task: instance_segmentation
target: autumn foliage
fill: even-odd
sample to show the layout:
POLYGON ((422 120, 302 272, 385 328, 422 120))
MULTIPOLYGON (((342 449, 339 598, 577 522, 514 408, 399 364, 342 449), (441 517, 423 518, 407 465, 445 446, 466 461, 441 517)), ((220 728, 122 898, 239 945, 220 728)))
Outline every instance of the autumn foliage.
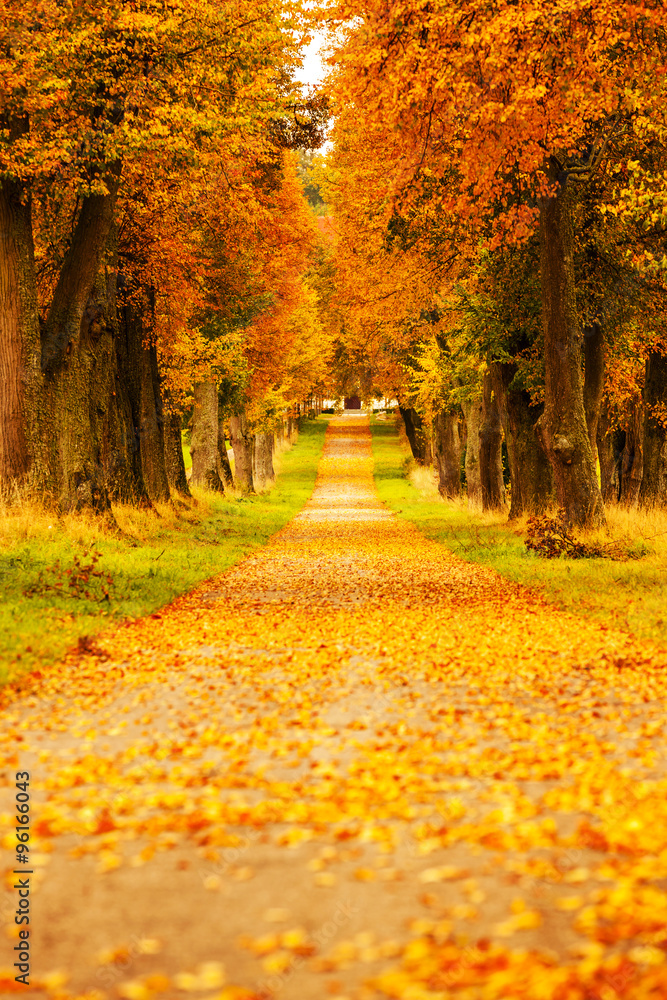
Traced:
POLYGON ((336 108, 335 145, 323 172, 339 227, 338 273, 343 307, 352 306, 343 334, 348 353, 356 354, 363 391, 394 389, 404 410, 417 409, 432 429, 434 453, 448 451, 447 463, 456 464, 454 437, 440 430, 430 412, 459 411, 476 452, 478 429, 465 413, 481 404, 486 440, 499 420, 509 457, 513 501, 523 493, 528 510, 557 499, 574 524, 599 524, 605 515, 596 472, 596 452, 600 452, 605 500, 617 493, 628 502, 664 503, 664 470, 655 456, 663 441, 665 260, 664 256, 665 82, 665 12, 662 4, 556 3, 373 4, 361 1, 324 4, 320 16, 331 31, 329 90, 336 108), (460 381, 462 352, 468 356, 468 370, 487 367, 493 385, 487 400, 498 416, 486 411, 480 378, 460 381), (634 401, 619 414, 617 386, 634 352, 634 401), (440 382, 429 386, 426 407, 419 360, 429 353, 439 360, 440 382), (527 428, 535 427, 540 443, 525 447, 527 428), (625 435, 625 472, 614 466, 625 435), (636 404, 646 375, 645 410, 636 404), (549 474, 538 473, 541 454, 548 458, 549 474), (642 444, 647 443, 642 487, 642 444))
POLYGON ((0 473, 5 484, 32 487, 67 509, 90 505, 103 509, 113 500, 144 502, 167 499, 177 471, 182 413, 192 404, 192 388, 200 381, 213 381, 228 407, 257 403, 271 392, 276 413, 321 391, 326 345, 320 332, 317 301, 306 278, 316 253, 317 237, 296 178, 292 149, 319 144, 327 112, 320 98, 306 97, 292 79, 306 25, 298 8, 262 0, 252 4, 160 3, 4 4, 1 13, 4 61, 0 98, 2 243, 0 247, 3 397, 0 473), (287 358, 298 329, 318 341, 313 368, 293 378, 287 358))

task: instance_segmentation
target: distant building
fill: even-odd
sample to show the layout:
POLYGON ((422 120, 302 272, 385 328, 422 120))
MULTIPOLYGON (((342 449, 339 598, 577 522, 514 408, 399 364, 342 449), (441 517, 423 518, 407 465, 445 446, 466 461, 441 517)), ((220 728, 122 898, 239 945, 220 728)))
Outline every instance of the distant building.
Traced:
POLYGON ((361 399, 357 396, 352 396, 350 397, 345 397, 344 406, 345 410, 361 410, 361 399))

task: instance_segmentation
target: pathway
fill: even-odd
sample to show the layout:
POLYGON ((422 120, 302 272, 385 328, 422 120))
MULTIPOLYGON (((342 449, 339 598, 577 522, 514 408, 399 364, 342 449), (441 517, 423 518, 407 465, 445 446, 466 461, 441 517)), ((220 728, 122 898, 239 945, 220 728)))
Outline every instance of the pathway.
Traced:
MULTIPOLYGON (((302 513, 262 550, 153 617, 118 630, 88 655, 68 658, 5 707, 1 748, 7 780, 20 768, 31 771, 33 804, 30 948, 34 997, 142 1000, 192 998, 304 1000, 447 1000, 610 1000, 667 996, 667 781, 665 777, 665 653, 549 608, 540 598, 479 567, 462 563, 385 510, 375 493, 367 420, 346 415, 331 422, 314 495, 302 513)), ((0 954, 0 997, 11 996, 11 946, 16 943, 14 875, 9 874, 2 900, 6 950, 0 954)))

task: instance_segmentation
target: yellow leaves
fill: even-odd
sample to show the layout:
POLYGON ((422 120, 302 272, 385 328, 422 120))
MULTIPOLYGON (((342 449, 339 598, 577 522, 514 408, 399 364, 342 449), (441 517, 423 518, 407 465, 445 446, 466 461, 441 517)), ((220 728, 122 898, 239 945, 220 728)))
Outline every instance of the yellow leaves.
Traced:
POLYGON ((267 973, 276 974, 284 973, 290 966, 292 962, 292 954, 288 951, 279 950, 271 953, 262 960, 262 967, 267 973))
POLYGON ((205 962, 198 966, 195 973, 181 972, 174 977, 173 984, 176 988, 188 992, 196 992, 201 990, 223 986, 226 980, 225 966, 219 962, 205 962))
POLYGON ((247 948, 257 955, 262 956, 278 950, 280 946, 280 939, 278 934, 267 934, 255 939, 244 936, 239 942, 241 946, 247 948))
POLYGON ((356 869, 353 874, 355 879, 359 881, 366 882, 374 881, 378 877, 378 873, 372 869, 362 867, 356 869))
POLYGON ((555 903, 556 908, 564 912, 574 911, 581 908, 584 904, 584 899, 580 896, 570 896, 566 897, 559 897, 555 903))
MULTIPOLYGON (((328 454, 325 473, 304 516, 236 569, 215 581, 217 611, 197 593, 177 602, 158 620, 137 623, 104 640, 111 660, 125 663, 116 696, 100 706, 99 677, 75 705, 61 695, 67 676, 46 677, 58 694, 43 693, 56 750, 38 766, 47 795, 39 814, 56 860, 73 832, 79 835, 72 871, 114 864, 129 855, 137 894, 161 879, 170 887, 154 913, 150 939, 135 941, 129 932, 97 958, 100 972, 120 973, 119 1000, 170 1000, 190 995, 207 1000, 249 1000, 253 985, 276 977, 299 993, 297 974, 346 976, 302 987, 312 997, 368 991, 379 997, 553 1000, 599 994, 627 967, 605 965, 615 953, 626 956, 632 1000, 662 996, 667 898, 666 782, 646 775, 645 757, 665 739, 660 722, 665 690, 662 654, 648 653, 627 637, 578 622, 509 587, 491 572, 458 562, 385 512, 372 494, 367 446, 359 434, 350 453, 328 454), (171 929, 185 913, 204 913, 214 932, 210 955, 224 959, 230 980, 243 968, 242 986, 230 986, 219 961, 177 971, 171 929), (118 719, 116 697, 129 708, 125 733, 107 750, 70 754, 72 715, 85 733, 93 714, 99 735, 118 719), (196 650, 206 626, 206 656, 196 650), (173 752, 191 746, 202 758, 173 752), (149 712, 155 732, 142 733, 149 712), (562 940, 552 932, 552 919, 563 929, 562 940), (247 933, 230 939, 229 925, 247 933), (563 642, 576 628, 577 644, 563 642), (66 768, 57 753, 67 748, 66 768)), ((41 720, 31 707, 25 728, 26 750, 41 746, 41 720)), ((112 901, 116 876, 103 886, 112 901)))
POLYGON ((531 930, 540 927, 542 923, 542 916, 538 911, 525 909, 525 903, 521 900, 521 908, 506 920, 495 925, 494 930, 494 934, 501 938, 510 937, 520 930, 531 930))
POLYGON ((122 857, 113 851, 107 850, 100 852, 96 868, 98 873, 103 874, 107 873, 116 869, 122 864, 122 857))
POLYGON ((427 869, 418 874, 419 881, 425 884, 462 878, 466 877, 468 873, 465 869, 460 868, 456 866, 441 866, 427 869))
MULTIPOLYGON (((129 980, 119 984, 117 988, 118 995, 125 1000, 153 1000, 156 991, 151 990, 147 985, 139 980, 129 980)), ((167 980, 167 987, 169 985, 167 980)))
POLYGON ((630 949, 627 954, 630 961, 637 965, 659 966, 664 964, 666 960, 665 952, 662 949, 646 945, 647 946, 638 946, 630 949))

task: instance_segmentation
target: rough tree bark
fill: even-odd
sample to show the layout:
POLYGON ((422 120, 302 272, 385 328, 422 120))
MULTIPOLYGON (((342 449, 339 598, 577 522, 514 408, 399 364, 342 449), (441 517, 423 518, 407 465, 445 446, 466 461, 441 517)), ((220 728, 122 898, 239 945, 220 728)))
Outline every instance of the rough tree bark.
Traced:
POLYGON ((433 421, 434 453, 434 463, 439 476, 438 489, 442 497, 453 498, 460 496, 461 490, 461 476, 460 472, 461 452, 461 445, 459 429, 459 414, 454 411, 441 411, 435 415, 433 421))
POLYGON ((121 170, 120 163, 115 163, 106 179, 109 195, 90 195, 85 198, 77 220, 71 244, 59 276, 42 333, 42 371, 51 376, 64 361, 69 345, 73 345, 77 340, 82 317, 97 276, 113 225, 116 195, 119 187, 121 170))
POLYGON ((30 201, 19 182, 3 181, 0 185, 0 484, 23 480, 34 463, 34 444, 29 421, 34 420, 36 403, 41 377, 39 370, 39 335, 32 226, 30 201))
POLYGON ((183 496, 190 497, 191 495, 187 478, 183 453, 181 427, 182 419, 179 413, 171 413, 166 416, 164 427, 164 448, 165 466, 170 487, 183 496))
POLYGON ((431 451, 429 442, 427 432, 422 419, 418 412, 412 407, 398 407, 404 422, 406 433, 414 459, 418 464, 423 465, 430 464, 431 451))
POLYGON ((503 434, 498 405, 493 390, 491 373, 488 369, 484 374, 482 402, 482 420, 479 432, 479 463, 482 505, 483 510, 499 510, 505 507, 505 496, 502 461, 502 440, 503 434))
POLYGON ((114 339, 116 329, 115 262, 108 268, 102 264, 108 248, 112 253, 115 197, 119 182, 120 166, 115 164, 106 180, 110 194, 85 197, 75 226, 71 244, 62 266, 41 336, 41 367, 44 374, 44 415, 50 470, 61 509, 75 509, 88 506, 98 509, 107 509, 110 501, 107 479, 110 464, 115 472, 118 455, 128 442, 122 423, 126 415, 115 394, 124 392, 124 386, 116 379, 117 369, 114 339))
POLYGON ((644 395, 646 409, 643 440, 644 448, 643 474, 639 497, 640 505, 644 507, 667 506, 667 428, 664 422, 667 411, 667 353, 653 351, 647 356, 644 395), (661 408, 663 420, 658 419, 658 408, 661 408))
POLYGON ((465 459, 465 468, 467 488, 467 497, 468 507, 475 510, 482 509, 482 496, 479 453, 479 433, 482 421, 482 399, 476 399, 462 404, 467 430, 467 439, 465 459))
POLYGON ((554 488, 552 468, 536 433, 536 425, 543 411, 542 405, 532 406, 529 393, 525 389, 512 385, 517 369, 516 364, 495 362, 491 366, 492 380, 506 442, 511 485, 510 521, 526 513, 538 513, 544 511, 553 499, 554 488))
POLYGON ((119 374, 117 349, 119 340, 116 310, 116 270, 101 268, 91 289, 75 340, 68 342, 65 356, 50 375, 45 376, 43 386, 44 415, 48 422, 47 443, 50 477, 61 510, 74 510, 88 507, 107 511, 112 500, 134 502, 146 496, 133 426, 127 386, 119 374))
POLYGON ((586 422, 582 373, 582 332, 577 313, 574 275, 573 194, 570 186, 558 176, 558 166, 553 163, 549 179, 559 185, 551 197, 540 199, 541 280, 545 367, 545 408, 538 424, 540 435, 553 469, 558 502, 564 508, 567 522, 579 526, 599 526, 605 523, 603 504, 586 422))
POLYGON ((269 432, 257 432, 255 436, 253 455, 253 473, 256 490, 262 490, 275 481, 275 474, 273 466, 274 434, 269 432))
POLYGON ((224 493, 224 487, 218 473, 218 391, 216 383, 211 381, 194 384, 194 404, 191 441, 192 467, 191 484, 200 487, 224 493))
POLYGON ((234 455, 234 479, 236 488, 244 492, 254 493, 253 472, 253 461, 254 435, 249 430, 245 413, 233 414, 230 420, 230 427, 231 443, 234 455))

